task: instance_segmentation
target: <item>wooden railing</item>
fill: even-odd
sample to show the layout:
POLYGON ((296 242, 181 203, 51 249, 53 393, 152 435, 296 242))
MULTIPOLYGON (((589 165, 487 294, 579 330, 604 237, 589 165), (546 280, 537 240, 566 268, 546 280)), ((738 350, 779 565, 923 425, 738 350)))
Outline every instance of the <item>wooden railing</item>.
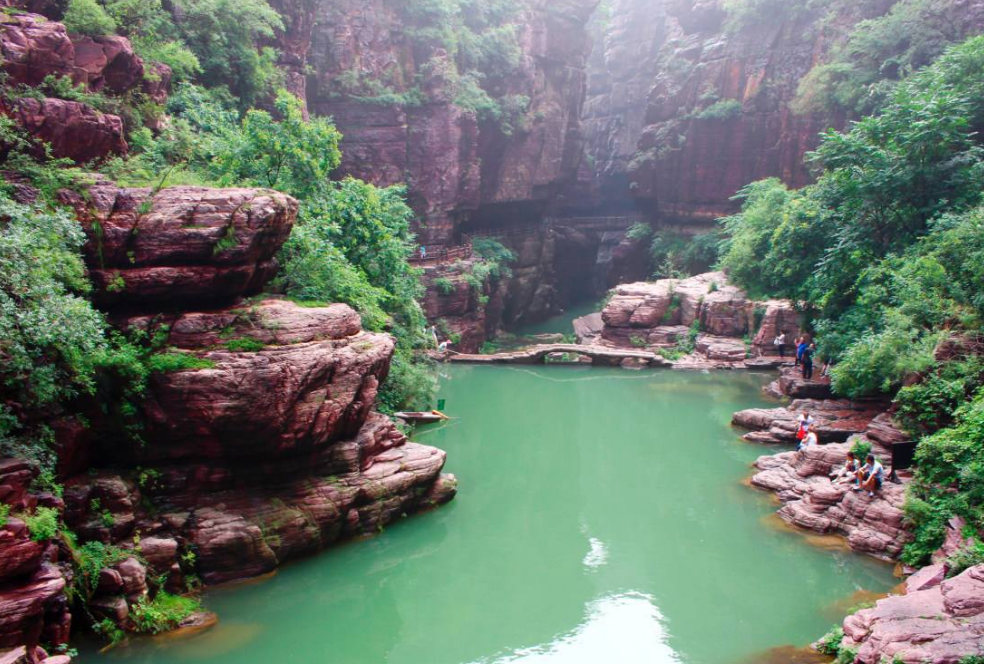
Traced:
POLYGON ((469 259, 473 254, 472 243, 469 241, 464 244, 450 247, 442 245, 424 245, 425 249, 425 253, 421 255, 419 247, 415 253, 408 259, 410 263, 417 266, 438 265, 456 261, 469 259))

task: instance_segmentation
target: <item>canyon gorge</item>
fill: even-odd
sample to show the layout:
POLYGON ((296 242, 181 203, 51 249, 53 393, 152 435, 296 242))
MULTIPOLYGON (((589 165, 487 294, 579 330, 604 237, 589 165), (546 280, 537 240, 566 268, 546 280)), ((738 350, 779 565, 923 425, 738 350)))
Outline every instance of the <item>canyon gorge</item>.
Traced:
MULTIPOLYGON (((444 469, 456 422, 423 443, 395 419, 383 386, 414 372, 404 363, 415 325, 460 354, 486 354, 510 334, 592 301, 596 311, 551 336, 609 349, 645 350, 654 360, 623 359, 621 367, 687 370, 715 396, 703 404, 680 379, 656 379, 647 390, 673 389, 695 419, 710 413, 700 435, 735 443, 713 401, 728 408, 745 450, 796 444, 799 413, 813 413, 819 446, 758 456, 747 483, 778 498, 778 518, 802 531, 840 537, 850 551, 895 564, 916 537, 905 513, 910 473, 870 497, 828 480, 852 449, 871 449, 883 459, 912 438, 890 393, 844 397, 826 374, 810 380, 775 354, 774 338, 814 334, 818 308, 795 296, 771 297, 718 268, 719 219, 742 211, 744 187, 766 177, 799 189, 820 177, 809 157, 826 130, 847 131, 868 109, 804 104, 802 82, 837 55, 855 25, 889 15, 905 2, 801 3, 764 21, 740 23, 727 0, 518 0, 464 3, 452 20, 437 0, 269 0, 276 16, 247 49, 295 99, 304 121, 330 121, 337 131, 338 164, 307 166, 335 182, 351 178, 405 195, 412 248, 399 258, 420 270, 419 320, 385 309, 401 298, 382 288, 388 267, 371 256, 330 286, 353 295, 351 304, 295 294, 286 264, 310 245, 290 244, 323 208, 277 188, 277 178, 200 177, 193 148, 180 142, 141 179, 119 165, 159 148, 152 141, 189 128, 208 134, 212 105, 197 116, 188 75, 142 57, 139 31, 80 35, 68 4, 57 0, 0 0, 0 66, 3 72, 4 218, 42 217, 51 209, 80 228, 78 277, 87 284, 72 296, 91 304, 114 344, 128 334, 142 350, 101 366, 90 386, 33 408, 20 397, 27 370, 19 367, 0 389, 0 416, 43 438, 51 469, 0 448, 0 664, 68 664, 73 636, 88 627, 115 642, 127 634, 166 631, 143 623, 155 600, 258 577, 342 541, 372 536, 408 516, 447 504, 458 492, 458 478, 444 469), (71 185, 30 169, 49 162, 79 178, 71 185), (372 297, 386 314, 380 324, 354 303, 372 297), (695 246, 713 247, 713 257, 673 263, 695 246), (39 515, 51 516, 66 532, 44 536, 39 515), (719 370, 736 375, 719 384, 704 374, 719 370), (760 391, 757 375, 779 370, 760 391)), ((898 565, 908 587, 844 618, 837 647, 860 663, 963 664, 984 651, 984 564, 958 568, 953 557, 980 544, 967 520, 947 519, 946 540, 926 565, 898 565)), ((932 362, 906 376, 905 388, 928 379, 937 366, 982 355, 978 338, 970 334, 932 347, 932 362)), ((249 137, 273 135, 293 117, 268 89, 249 103, 270 119, 249 137)), ((952 0, 960 37, 984 32, 984 3, 952 0)), ((212 627, 216 617, 196 603, 166 629, 212 627)), ((498 406, 527 410, 538 388, 494 373, 495 388, 524 394, 529 401, 498 406)), ((203 169, 261 161, 263 151, 233 158, 214 152, 203 169)), ((443 385, 476 379, 464 369, 428 366, 443 385)), ((326 236, 304 235, 304 242, 336 241, 348 210, 335 211, 326 236)), ((212 87, 229 110, 246 98, 231 83, 212 87)), ((514 467, 496 475, 526 512, 514 467)), ((179 27, 195 2, 159 3, 179 27)), ((605 375, 622 400, 637 409, 627 379, 605 375)), ((572 455, 580 479, 593 492, 591 463, 572 455)), ((581 409, 590 406, 580 387, 563 387, 581 409)), ((577 365, 576 353, 554 353, 547 361, 577 365)), ((533 539, 544 535, 532 521, 515 525, 533 539)), ((626 471, 597 462, 608 479, 626 471)), ((481 484, 473 449, 470 481, 481 484)), ((569 404, 558 401, 551 411, 559 420, 569 404)), ((883 591, 884 569, 869 574, 883 591)), ((0 361, 14 357, 0 338, 0 361)), ((560 437, 550 454, 566 454, 560 437)))

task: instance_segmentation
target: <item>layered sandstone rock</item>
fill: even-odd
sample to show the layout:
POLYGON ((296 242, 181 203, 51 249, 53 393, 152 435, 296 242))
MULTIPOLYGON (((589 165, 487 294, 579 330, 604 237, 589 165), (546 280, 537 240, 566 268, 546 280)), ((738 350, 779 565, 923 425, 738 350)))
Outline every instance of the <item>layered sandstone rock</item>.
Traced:
POLYGON ((450 341, 453 350, 459 352, 477 352, 486 339, 496 336, 501 323, 503 300, 505 289, 500 280, 488 280, 476 287, 468 278, 476 263, 475 258, 454 263, 427 267, 424 271, 423 280, 425 291, 422 306, 426 317, 434 327, 438 341, 450 341))
MULTIPOLYGON (((71 617, 65 595, 66 579, 59 565, 57 548, 49 543, 32 539, 25 522, 15 516, 9 516, 0 528, 0 651, 22 645, 31 651, 42 642, 57 645, 67 643, 71 626, 71 617)), ((39 497, 28 492, 37 472, 34 467, 22 460, 0 459, 0 501, 11 507, 14 514, 35 509, 39 497)), ((54 507, 58 501, 49 496, 44 500, 54 507)))
POLYGON ((95 288, 94 299, 101 306, 153 308, 168 303, 198 303, 221 302, 257 292, 276 272, 275 254, 289 234, 297 214, 297 202, 290 197, 272 190, 175 187, 153 192, 148 189, 126 189, 104 180, 90 186, 86 198, 68 193, 64 201, 73 205, 89 237, 84 253, 95 288))
POLYGON ((398 4, 380 0, 331 0, 316 7, 308 63, 315 73, 307 81, 308 105, 312 113, 332 116, 344 136, 342 171, 381 185, 410 182, 410 200, 425 222, 419 232, 426 243, 449 243, 459 222, 480 208, 502 207, 503 214, 510 214, 506 205, 520 205, 529 211, 541 210, 575 174, 580 160, 579 120, 585 80, 584 65, 590 46, 584 26, 598 0, 568 0, 560 4, 545 0, 527 0, 516 19, 521 57, 519 69, 500 83, 505 94, 524 95, 530 100, 523 124, 510 135, 503 134, 494 122, 479 123, 474 113, 456 105, 449 58, 440 42, 420 44, 409 33, 418 28, 398 4), (419 86, 424 96, 424 103, 367 103, 338 85, 353 73, 360 79, 384 82, 397 95, 419 86))
POLYGON ((769 409, 750 409, 737 412, 733 415, 732 424, 753 431, 744 437, 752 442, 783 443, 795 442, 799 416, 806 412, 816 420, 813 428, 821 442, 844 442, 853 434, 864 433, 873 441, 879 443, 879 439, 871 435, 872 426, 885 427, 884 418, 885 404, 856 402, 845 400, 823 399, 797 399, 788 406, 769 409))
MULTIPOLYGON (((31 136, 47 144, 54 156, 69 159, 81 164, 115 155, 126 155, 128 148, 124 134, 123 122, 118 116, 101 113, 83 103, 58 99, 37 99, 27 97, 0 103, 0 111, 10 117, 31 136)), ((43 148, 38 147, 39 156, 44 152, 43 148)))
POLYGON ((664 279, 653 282, 641 282, 617 286, 602 314, 604 325, 601 335, 603 342, 616 347, 672 347, 694 333, 698 360, 730 364, 743 363, 750 354, 775 354, 771 336, 768 344, 757 343, 745 344, 746 337, 764 338, 779 329, 798 332, 798 318, 790 304, 778 301, 759 303, 752 300, 740 289, 728 283, 724 272, 711 272, 684 279, 664 279))
MULTIPOLYGON (((903 527, 904 486, 887 482, 873 498, 862 492, 854 492, 850 484, 835 484, 829 478, 830 471, 844 464, 851 443, 812 446, 800 451, 787 452, 758 459, 755 466, 760 470, 751 480, 754 486, 775 492, 784 503, 778 513, 783 520, 802 528, 820 533, 836 533, 844 536, 851 547, 858 551, 889 560, 896 559, 909 537, 903 527)), ((882 457, 883 463, 888 464, 888 459, 882 457)))
POLYGON ((115 36, 77 36, 73 38, 68 34, 63 24, 33 13, 8 13, 0 23, 0 52, 3 56, 3 69, 9 75, 11 83, 33 87, 39 85, 49 74, 56 77, 67 76, 77 85, 84 85, 89 91, 100 92, 123 93, 139 85, 144 77, 144 65, 126 38, 115 36))
POLYGON ((931 572, 916 586, 911 586, 906 594, 882 599, 872 608, 864 609, 845 619, 843 647, 857 650, 856 662, 863 664, 878 664, 885 661, 896 661, 908 664, 956 664, 968 657, 984 653, 984 566, 977 565, 952 578, 944 580, 938 569, 926 568, 931 572))
POLYGON ((801 450, 760 457, 754 464, 758 471, 750 480, 753 486, 774 492, 783 503, 778 516, 799 527, 821 533, 842 534, 853 549, 884 559, 895 559, 910 538, 904 527, 902 507, 904 502, 905 485, 886 481, 874 497, 852 490, 852 484, 831 482, 830 473, 845 463, 848 452, 858 439, 869 442, 876 457, 890 470, 891 444, 903 438, 903 434, 880 407, 855 405, 851 402, 826 400, 821 401, 799 400, 787 408, 767 410, 755 409, 737 412, 732 420, 736 425, 757 430, 744 436, 752 442, 794 442, 799 412, 809 412, 816 420, 815 429, 821 441, 846 441, 807 447, 801 450))

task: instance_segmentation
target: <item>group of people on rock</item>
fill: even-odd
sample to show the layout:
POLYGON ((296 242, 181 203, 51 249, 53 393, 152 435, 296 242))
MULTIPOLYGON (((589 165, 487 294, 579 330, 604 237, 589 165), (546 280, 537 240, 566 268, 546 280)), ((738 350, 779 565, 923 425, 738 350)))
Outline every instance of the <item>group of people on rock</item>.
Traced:
MULTIPOLYGON (((883 466, 872 453, 868 453, 863 464, 853 451, 849 451, 844 465, 834 470, 829 477, 834 484, 853 483, 852 490, 856 492, 866 491, 869 497, 874 497, 876 491, 880 489, 884 480, 885 471, 883 466)), ((815 420, 808 411, 804 411, 798 416, 797 439, 797 452, 818 444, 818 438, 814 427, 815 420)))
MULTIPOLYGON (((794 343, 795 353, 795 366, 800 366, 803 378, 809 380, 813 379, 814 363, 814 359, 817 349, 816 345, 809 336, 804 334, 797 337, 794 343)), ((786 337, 785 333, 780 330, 773 343, 777 350, 780 358, 785 358, 786 337)), ((821 373, 822 377, 827 377, 829 369, 829 362, 825 362, 821 373)))
POLYGON ((867 453, 864 465, 861 462, 853 451, 849 451, 844 465, 834 471, 831 475, 831 482, 836 483, 853 483, 852 491, 858 492, 866 491, 869 497, 873 497, 876 491, 880 489, 884 480, 885 471, 883 466, 872 453, 867 453))

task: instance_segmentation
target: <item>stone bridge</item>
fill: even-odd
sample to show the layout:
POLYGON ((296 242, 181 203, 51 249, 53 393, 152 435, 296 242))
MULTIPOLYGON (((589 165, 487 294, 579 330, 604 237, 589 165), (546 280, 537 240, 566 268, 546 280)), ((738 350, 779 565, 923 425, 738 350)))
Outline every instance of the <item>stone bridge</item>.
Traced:
POLYGON ((603 366, 618 366, 625 360, 631 360, 639 365, 672 367, 672 362, 653 352, 641 350, 611 348, 603 346, 558 343, 538 345, 519 350, 492 354, 452 354, 446 360, 453 363, 486 364, 544 364, 547 357, 554 354, 566 354, 590 358, 592 364, 603 366))

